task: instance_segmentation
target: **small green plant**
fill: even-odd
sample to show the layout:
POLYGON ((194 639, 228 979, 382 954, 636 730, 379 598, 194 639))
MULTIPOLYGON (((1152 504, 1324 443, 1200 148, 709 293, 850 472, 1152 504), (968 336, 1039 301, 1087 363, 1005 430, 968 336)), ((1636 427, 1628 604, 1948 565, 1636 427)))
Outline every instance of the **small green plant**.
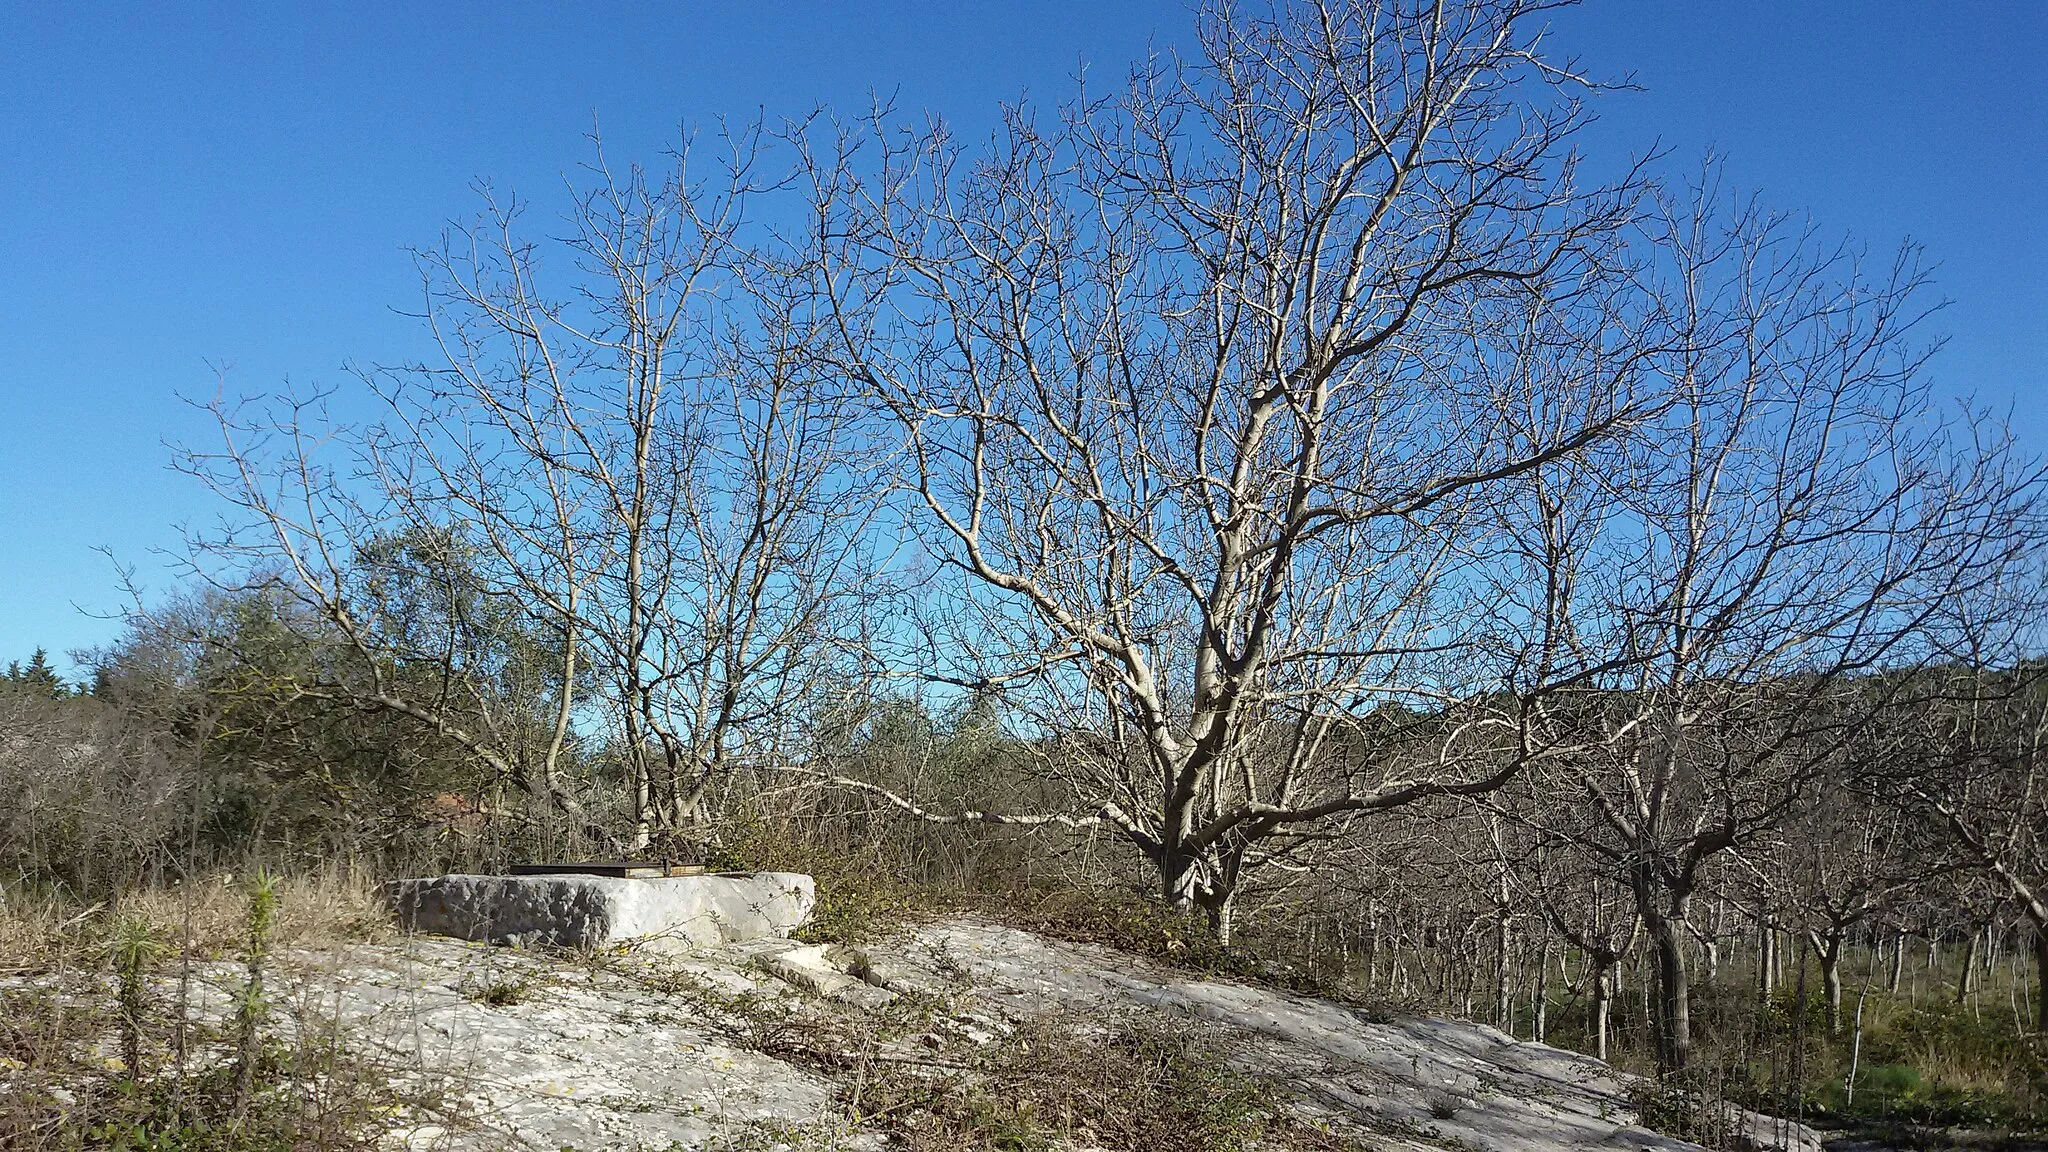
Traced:
POLYGON ((246 1117, 262 1055, 260 1030, 267 1013, 264 985, 265 971, 276 927, 278 911, 278 878, 267 870, 259 868, 251 884, 246 924, 247 931, 244 957, 246 985, 237 1009, 235 1022, 234 1117, 238 1123, 246 1117))
POLYGON ((116 928, 110 951, 116 973, 119 1016, 125 1071, 132 1080, 145 1076, 144 1034, 148 1013, 148 979, 151 970, 168 950, 147 918, 129 914, 121 919, 116 928))
POLYGON ((493 972, 481 974, 469 973, 464 975, 458 989, 461 995, 474 1002, 496 1008, 510 1007, 525 1002, 542 981, 532 972, 493 972))
POLYGON ((1900 1099, 1913 1096, 1924 1089, 1924 1078, 1917 1068, 1904 1064, 1888 1064, 1869 1068, 1860 1075, 1859 1084, 1866 1092, 1900 1099))
POLYGON ((276 992, 285 942, 304 929, 301 917, 327 915, 332 907, 285 896, 281 882, 262 875, 227 884, 205 883, 197 894, 206 904, 145 890, 120 899, 107 917, 96 917, 104 905, 0 903, 0 970, 26 972, 30 978, 0 982, 0 1149, 10 1152, 71 1152, 85 1147, 158 1152, 371 1152, 397 1124, 418 1118, 450 1126, 466 1122, 466 1105, 408 1066, 383 1063, 376 1049, 353 1047, 340 1022, 297 1004, 280 1004, 276 992), (163 987, 170 956, 225 955, 246 969, 225 1008, 163 987), (181 1041, 197 1059, 165 1059, 181 1041), (274 1023, 283 1011, 292 1011, 289 1028, 274 1023), (185 903, 182 926, 173 912, 185 903))
POLYGON ((1684 1135, 1692 1129, 1693 1110, 1683 1090, 1667 1082, 1654 1079, 1645 1079, 1636 1083, 1629 1092, 1629 1099, 1637 1114, 1637 1122, 1651 1130, 1672 1135, 1684 1135))

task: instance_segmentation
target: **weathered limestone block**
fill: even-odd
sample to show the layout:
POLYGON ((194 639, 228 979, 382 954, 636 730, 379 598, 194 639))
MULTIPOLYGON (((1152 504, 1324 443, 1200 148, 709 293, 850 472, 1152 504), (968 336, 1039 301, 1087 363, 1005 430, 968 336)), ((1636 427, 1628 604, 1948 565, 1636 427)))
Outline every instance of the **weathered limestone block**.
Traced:
POLYGON ((756 956, 756 965, 787 982, 828 999, 854 986, 864 986, 862 978, 855 972, 857 961, 850 950, 837 945, 812 945, 756 956))
POLYGON ((816 899, 813 879, 804 874, 760 872, 657 878, 622 878, 569 874, 521 876, 452 875, 394 880, 386 888, 401 925, 420 932, 505 943, 541 943, 593 948, 622 940, 656 938, 694 945, 710 945, 766 937, 783 937, 806 922, 816 899))
POLYGON ((889 988, 875 971, 867 952, 839 944, 782 945, 753 954, 754 965, 787 983, 825 998, 866 1010, 875 1010, 897 999, 901 989, 889 988))

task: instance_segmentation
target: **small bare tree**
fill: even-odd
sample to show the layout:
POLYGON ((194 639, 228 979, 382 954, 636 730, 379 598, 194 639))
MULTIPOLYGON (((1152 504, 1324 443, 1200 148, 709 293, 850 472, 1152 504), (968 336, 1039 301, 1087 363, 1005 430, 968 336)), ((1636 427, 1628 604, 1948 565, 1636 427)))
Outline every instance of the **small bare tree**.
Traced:
POLYGON ((1592 857, 1571 840, 1545 835, 1516 856, 1510 874, 1520 888, 1531 896, 1548 924, 1568 945, 1579 950, 1584 965, 1578 981, 1588 1004, 1588 1030, 1595 1057, 1607 1060, 1618 967, 1636 945, 1643 922, 1623 877, 1615 875, 1611 862, 1592 857))
MULTIPOLYGON (((1877 773, 1875 783, 1897 789, 1922 808, 1945 836, 1946 860, 1979 876, 1996 899, 2012 901, 2032 929, 2037 973, 2037 1031, 2048 1036, 2048 763, 2048 670, 2038 656, 2043 604, 2038 566, 2017 564, 1999 580, 1988 581, 1954 611, 1947 632, 1949 661, 1914 678, 1901 692, 1907 699, 1895 719, 1902 753, 1877 773)), ((1957 998, 1967 993, 1970 966, 1966 960, 1957 998)), ((1982 918, 1973 918, 1967 929, 1975 933, 1982 918)))
MULTIPOLYGON (((1560 506, 1579 544, 1549 583, 1571 587, 1561 626, 1573 648, 1612 668, 1597 708, 1576 718, 1599 733, 1582 741, 1589 753, 1551 760, 1559 793, 1576 797, 1600 818, 1578 826, 1587 846, 1627 874, 1657 959, 1656 1013, 1661 1066, 1679 1072, 1690 1062, 1689 977, 1685 937, 1693 899, 1714 859, 1764 838, 1824 786, 1855 733, 1886 706, 1897 680, 1875 675, 1926 663, 1945 608, 2032 547, 2029 506, 2036 478, 2004 448, 1972 438, 1970 425, 1946 419, 1929 397, 1913 329, 1924 314, 1912 253, 1868 271, 1855 251, 1817 243, 1810 230, 1717 192, 1711 170, 1688 197, 1665 197, 1657 270, 1685 340, 1662 365, 1674 401, 1603 456, 1599 484, 1560 506)), ((1553 530, 1526 540, 1529 555, 1555 554, 1553 530)))
MULTIPOLYGON (((1880 922, 1914 885, 1926 879, 1930 854, 1919 850, 1917 820, 1899 804, 1858 786, 1848 772, 1831 770, 1822 782, 1821 796, 1789 819, 1782 846, 1763 863, 1788 881, 1793 905, 1818 961, 1831 1032, 1839 1032, 1843 1022, 1843 962, 1845 949, 1857 934, 1880 922)), ((1853 737, 1846 754, 1861 760, 1876 752, 1869 742, 1853 737)), ((1888 757, 1870 767, 1884 772, 1888 757)))

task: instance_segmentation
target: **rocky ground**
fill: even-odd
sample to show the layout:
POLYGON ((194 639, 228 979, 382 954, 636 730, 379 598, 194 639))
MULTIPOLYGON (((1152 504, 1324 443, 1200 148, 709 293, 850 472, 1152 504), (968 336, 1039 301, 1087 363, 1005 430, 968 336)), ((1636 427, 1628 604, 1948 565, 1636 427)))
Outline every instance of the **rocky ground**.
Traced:
MULTIPOLYGON (((846 1101, 879 1068, 954 1074, 1027 1021, 1055 1019, 1080 1030, 1123 1013, 1151 1013, 1227 1039, 1222 1048, 1241 1069, 1285 1089, 1289 1110, 1354 1147, 1522 1152, 1593 1148, 1665 1150, 1692 1146, 1637 1126, 1623 1080, 1598 1061, 1463 1022, 1382 1018, 1360 1008, 1263 987, 1189 979, 1133 955, 1053 940, 970 917, 927 922, 860 949, 769 940, 677 951, 644 948, 587 955, 529 952, 431 937, 290 955, 282 967, 279 1025, 330 1028, 433 1106, 415 1114, 394 1113, 386 1143, 395 1148, 669 1149, 882 1148, 891 1138, 881 1126, 850 1122, 846 1101)), ((1812 1132, 1749 1116, 1743 1120, 1754 1146, 1817 1149, 1812 1132)), ((224 1015, 240 984, 239 971, 225 963, 199 972, 210 1014, 224 1015)))

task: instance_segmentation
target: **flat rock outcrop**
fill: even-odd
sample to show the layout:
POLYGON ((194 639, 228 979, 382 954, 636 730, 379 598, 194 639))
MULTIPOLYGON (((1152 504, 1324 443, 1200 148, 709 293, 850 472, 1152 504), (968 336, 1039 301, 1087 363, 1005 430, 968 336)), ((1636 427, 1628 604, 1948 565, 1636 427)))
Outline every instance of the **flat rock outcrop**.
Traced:
MULTIPOLYGON (((1383 1016, 1349 1005, 1259 986, 1196 979, 1110 949, 1064 942, 969 917, 929 921, 862 948, 806 944, 770 936, 676 950, 656 944, 573 955, 513 949, 427 936, 282 957, 276 978, 295 1012, 279 1014, 279 1026, 331 1028, 403 1081, 432 1087, 449 1114, 392 1121, 387 1147, 470 1149, 885 1149, 887 1136, 849 1123, 840 1100, 872 1060, 948 1060, 999 1040, 1026 1018, 1101 1019, 1118 1012, 1158 1011, 1228 1034, 1234 1063, 1289 1087, 1304 1118, 1353 1133, 1366 1147, 1441 1152, 1565 1152, 1572 1149, 1685 1150, 1694 1146, 1638 1126, 1624 1077, 1596 1060, 1464 1022, 1383 1016), (869 1033, 889 1037, 850 1055, 830 1050, 863 1023, 912 1016, 926 1022, 869 1033)), ((1751 1117, 1752 1147, 1817 1150, 1811 1130, 1751 1117)), ((207 1013, 227 1017, 240 987, 234 964, 206 966, 207 1013)))
MULTIPOLYGON (((935 956, 1009 1016, 1080 1005, 1133 1005, 1180 1013, 1224 1025, 1251 1038, 1243 1059, 1249 1070, 1289 1082, 1329 1119, 1350 1123, 1382 1137, 1372 1143, 1389 1147, 1486 1149, 1495 1152, 1558 1152, 1565 1149, 1683 1150, 1697 1146, 1639 1127, 1629 1096, 1629 1079, 1594 1058, 1543 1044, 1520 1041, 1492 1027, 1461 1021, 1416 1017, 1390 1018, 1352 1006, 1263 986, 1189 979, 1113 950, 1068 943, 985 922, 955 919, 925 926, 904 951, 935 956)), ((1821 1143, 1813 1130, 1736 1110, 1734 1122, 1757 1147, 1818 1152, 1821 1143)))

